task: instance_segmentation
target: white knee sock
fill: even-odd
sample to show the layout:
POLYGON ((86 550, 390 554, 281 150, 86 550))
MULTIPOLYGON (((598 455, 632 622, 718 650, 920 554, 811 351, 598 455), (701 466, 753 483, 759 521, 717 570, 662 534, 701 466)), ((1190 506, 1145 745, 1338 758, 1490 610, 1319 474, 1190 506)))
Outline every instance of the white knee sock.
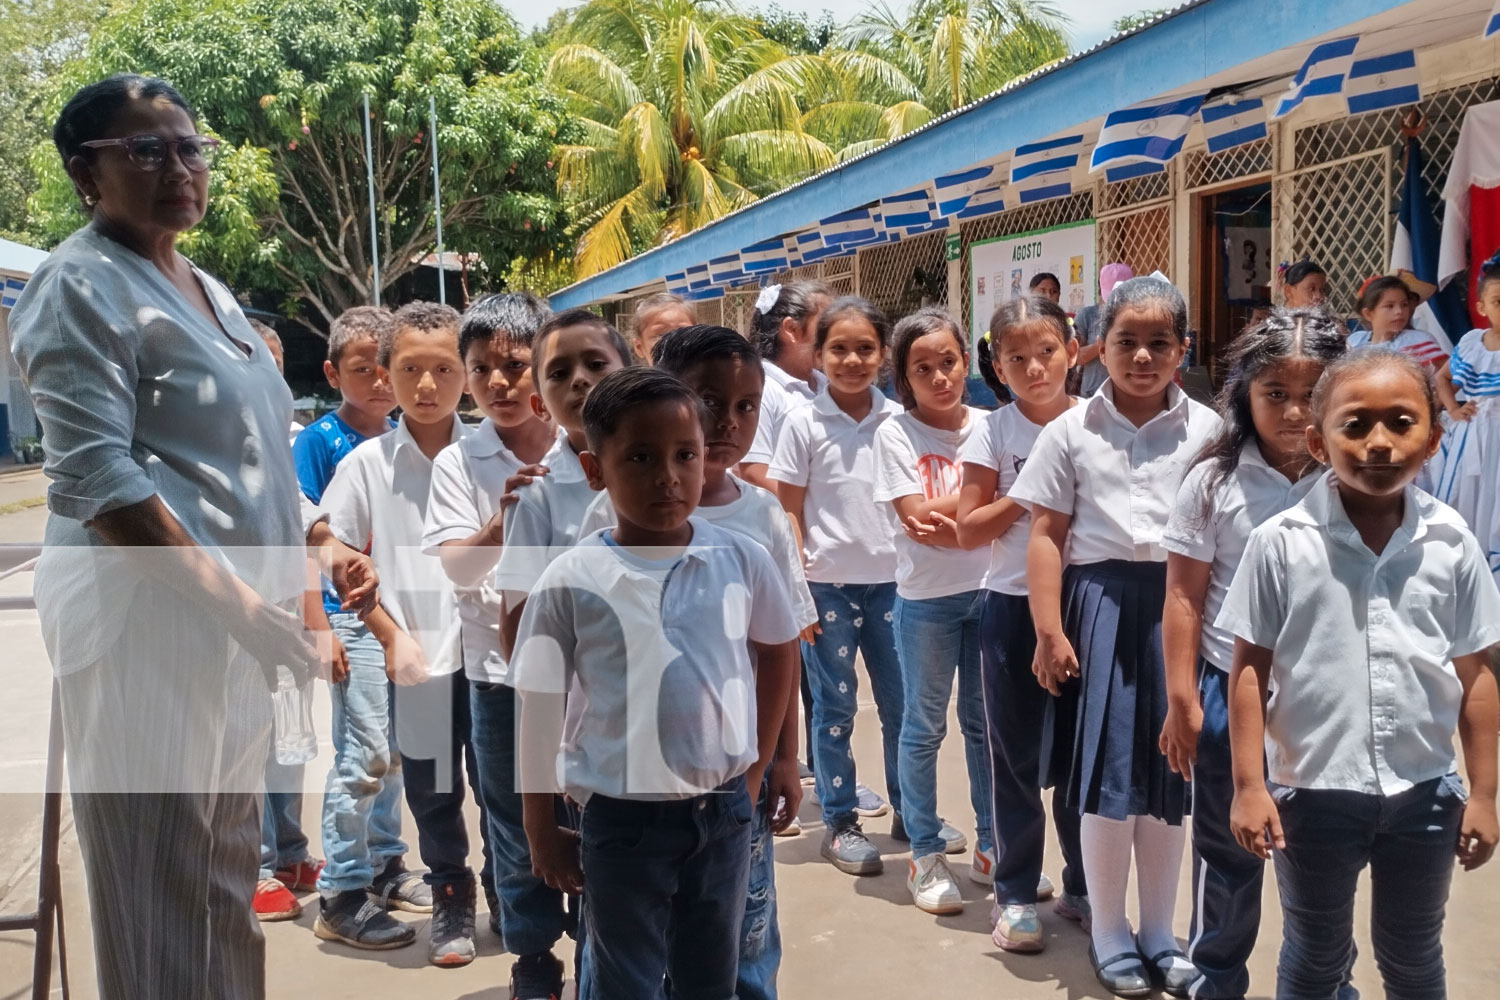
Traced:
POLYGON ((1086 814, 1081 818, 1080 842, 1092 913, 1092 936, 1096 957, 1102 961, 1119 954, 1133 951, 1134 947, 1126 914, 1126 898, 1129 881, 1132 849, 1137 819, 1115 820, 1086 814))
MULTIPOLYGON (((1180 948, 1173 932, 1173 919, 1186 831, 1184 826, 1173 826, 1152 817, 1142 816, 1135 819, 1134 842, 1140 922, 1138 937, 1143 956, 1148 958, 1163 951, 1180 948)), ((1173 959, 1174 964, 1188 965, 1185 959, 1173 959)))

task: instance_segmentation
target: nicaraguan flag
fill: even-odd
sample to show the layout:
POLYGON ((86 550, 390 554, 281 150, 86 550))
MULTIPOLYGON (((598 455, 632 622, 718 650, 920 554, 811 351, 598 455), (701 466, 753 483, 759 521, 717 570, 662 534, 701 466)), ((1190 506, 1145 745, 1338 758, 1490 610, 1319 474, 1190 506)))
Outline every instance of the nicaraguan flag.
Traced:
POLYGON ((721 286, 708 285, 700 289, 694 289, 689 292, 686 297, 694 301, 699 301, 710 300, 724 297, 725 293, 725 289, 721 286))
POLYGON ((783 238, 777 237, 744 248, 739 255, 743 270, 751 275, 784 270, 789 266, 786 243, 783 238))
POLYGON ((1003 184, 996 182, 971 196, 966 206, 956 214, 956 219, 965 220, 996 214, 1006 209, 1003 184))
POLYGON ((736 253, 709 259, 709 274, 711 283, 717 285, 725 284, 743 279, 747 276, 741 264, 740 255, 736 253))
POLYGON ((0 308, 11 308, 15 306, 19 296, 26 285, 25 281, 7 276, 0 285, 0 308))
POLYGON ((1170 101, 1139 105, 1115 111, 1108 115, 1091 157, 1090 172, 1112 167, 1122 168, 1145 164, 1164 165, 1181 152, 1189 129, 1203 102, 1202 95, 1170 101))
MULTIPOLYGON (((1435 289, 1438 283, 1439 241, 1437 224, 1421 177, 1423 160, 1419 142, 1414 139, 1407 142, 1405 173, 1396 228, 1393 238, 1390 273, 1406 272, 1435 289)), ((1417 309, 1412 318, 1412 326, 1430 334, 1445 351, 1451 353, 1453 345, 1452 336, 1464 332, 1464 287, 1453 282, 1446 291, 1430 296, 1417 309)))
POLYGON ((1085 139, 1081 134, 1019 146, 1011 156, 1011 185, 1019 192, 1019 203, 1024 204, 1070 195, 1072 191, 1070 172, 1080 163, 1085 139))
POLYGON ((666 274, 664 280, 666 285, 667 291, 673 294, 686 296, 690 289, 685 272, 666 274))
POLYGON ((937 209, 929 189, 926 186, 882 199, 880 208, 886 230, 902 230, 930 226, 938 216, 937 209))
POLYGON ((1296 75, 1286 94, 1278 101, 1272 117, 1281 118, 1295 109, 1307 98, 1337 94, 1343 89, 1345 77, 1353 63, 1355 50, 1359 40, 1357 36, 1322 43, 1313 49, 1296 75))
POLYGON ((873 242, 884 234, 879 214, 868 206, 840 213, 820 220, 819 227, 825 245, 841 247, 848 245, 873 242))
POLYGON ((1111 183, 1164 172, 1165 166, 1159 163, 1145 162, 1119 167, 1112 167, 1106 168, 1106 180, 1111 183))
POLYGON ((991 178, 994 171, 994 166, 981 166, 949 175, 937 177, 934 182, 934 186, 938 215, 945 217, 954 216, 963 209, 974 194, 992 184, 991 178))
POLYGON ((832 257, 838 256, 841 252, 841 247, 827 245, 820 230, 814 229, 797 235, 798 256, 802 264, 810 264, 832 257))
POLYGON ((1487 39, 1495 35, 1500 32, 1500 0, 1497 0, 1487 20, 1483 34, 1483 38, 1487 39))
POLYGON ((709 287, 712 283, 710 279, 709 268, 707 264, 688 266, 685 272, 689 288, 696 291, 709 287))
POLYGON ((1414 51, 1408 50, 1354 62, 1346 78, 1344 92, 1350 115, 1354 115, 1414 104, 1421 100, 1419 75, 1414 51))
POLYGON ((1264 101, 1258 98, 1237 100, 1229 98, 1204 105, 1199 113, 1209 154, 1216 154, 1236 147, 1267 138, 1268 130, 1264 101))

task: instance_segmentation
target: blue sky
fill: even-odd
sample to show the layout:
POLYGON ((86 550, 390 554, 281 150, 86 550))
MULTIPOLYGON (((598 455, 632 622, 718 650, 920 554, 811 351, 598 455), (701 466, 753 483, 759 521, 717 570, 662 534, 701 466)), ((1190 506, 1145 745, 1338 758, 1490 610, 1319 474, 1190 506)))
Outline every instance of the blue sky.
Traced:
MULTIPOLYGON (((1174 6, 1177 0, 1051 0, 1072 20, 1067 29, 1074 50, 1085 48, 1099 41, 1110 33, 1110 25, 1114 18, 1145 8, 1174 6)), ((521 23, 529 27, 542 24, 556 9, 576 5, 577 0, 529 0, 523 3, 518 0, 501 0, 502 5, 508 8, 521 23)), ((867 0, 777 0, 783 8, 816 13, 825 9, 831 11, 838 22, 846 22, 869 4, 867 0)), ((768 6, 760 0, 741 0, 742 5, 748 7, 768 6)), ((894 5, 900 5, 902 0, 895 0, 894 5)))

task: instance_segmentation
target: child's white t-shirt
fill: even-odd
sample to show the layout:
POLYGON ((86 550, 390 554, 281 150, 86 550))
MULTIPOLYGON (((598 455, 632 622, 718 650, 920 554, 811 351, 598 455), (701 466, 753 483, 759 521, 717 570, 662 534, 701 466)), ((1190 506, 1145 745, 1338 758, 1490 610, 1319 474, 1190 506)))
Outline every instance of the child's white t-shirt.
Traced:
POLYGON ((550 452, 547 461, 549 473, 516 490, 517 501, 504 514, 504 546, 495 572, 493 588, 500 592, 508 607, 513 607, 525 598, 550 562, 578 541, 583 517, 596 495, 590 486, 576 452, 563 436, 561 446, 550 452))
MULTIPOLYGON (((493 422, 487 420, 462 440, 446 447, 434 461, 422 541, 423 551, 440 559, 442 543, 470 538, 493 518, 508 479, 525 465, 502 441, 493 422)), ((491 572, 474 587, 455 587, 461 626, 463 663, 466 675, 472 681, 505 684, 509 670, 500 649, 499 624, 502 607, 501 595, 495 590, 491 572)), ((565 435, 559 434, 553 447, 540 463, 549 466, 557 459, 558 448, 567 448, 565 435)))
POLYGON ((743 460, 747 464, 769 464, 774 456, 781 429, 788 413, 809 404, 817 393, 825 389, 829 381, 823 373, 815 370, 812 374, 812 384, 788 374, 773 362, 767 361, 763 363, 764 383, 756 431, 752 443, 743 460))
POLYGON ((795 640, 798 632, 783 585, 764 548, 739 533, 727 531, 694 517, 692 544, 669 559, 655 559, 618 547, 599 530, 560 555, 543 573, 525 606, 511 676, 526 711, 525 691, 567 696, 559 761, 560 785, 575 800, 585 805, 594 794, 637 800, 671 801, 698 796, 745 772, 758 758, 756 687, 747 640, 774 645, 795 640))
MULTIPOLYGON (((1009 494, 1043 428, 1027 418, 1018 406, 1012 404, 982 416, 974 430, 965 441, 960 453, 961 462, 985 467, 997 471, 997 498, 1009 494)), ((1027 552, 1029 544, 1031 517, 1026 511, 1004 532, 994 540, 986 554, 988 563, 982 586, 992 591, 1017 596, 1027 595, 1027 552)))
POLYGON ((926 600, 979 589, 990 560, 985 549, 967 550, 927 545, 912 541, 900 527, 891 500, 914 495, 928 501, 956 495, 961 484, 960 451, 983 421, 984 411, 965 406, 966 418, 962 428, 952 431, 935 428, 921 421, 912 410, 895 414, 884 421, 876 432, 874 445, 876 473, 873 497, 876 502, 887 504, 898 527, 894 537, 897 555, 896 581, 898 596, 908 600, 926 600))
POLYGON ((865 584, 892 582, 896 577, 895 520, 888 505, 874 503, 872 489, 875 481, 874 436, 882 421, 902 411, 898 405, 871 387, 872 409, 860 422, 843 413, 827 391, 788 415, 767 474, 772 480, 806 488, 802 528, 808 581, 824 583, 865 584))
MULTIPOLYGON (((698 507, 692 515, 724 529, 745 535, 764 547, 783 580, 800 629, 818 621, 818 613, 807 585, 801 557, 788 515, 770 492, 747 482, 732 474, 728 475, 739 491, 739 496, 728 504, 698 507)), ((600 529, 616 526, 617 517, 608 492, 601 490, 587 511, 580 529, 580 537, 587 537, 600 529)))

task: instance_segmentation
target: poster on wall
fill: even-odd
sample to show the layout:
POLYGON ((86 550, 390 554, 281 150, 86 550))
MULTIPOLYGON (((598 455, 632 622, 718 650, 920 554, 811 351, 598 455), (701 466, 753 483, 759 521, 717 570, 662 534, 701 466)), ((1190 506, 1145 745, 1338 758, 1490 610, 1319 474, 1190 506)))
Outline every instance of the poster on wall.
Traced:
POLYGON ((970 246, 971 302, 971 333, 975 342, 984 334, 995 309, 1013 297, 1027 293, 1030 280, 1039 272, 1049 272, 1057 277, 1061 287, 1061 305, 1070 315, 1095 302, 1097 295, 1097 269, 1095 257, 1095 222, 1084 221, 1016 235, 975 242, 970 246))
POLYGON ((1270 232, 1269 227, 1223 227, 1226 264, 1227 299, 1232 302, 1247 302, 1257 300, 1257 289, 1266 290, 1271 283, 1270 232))

